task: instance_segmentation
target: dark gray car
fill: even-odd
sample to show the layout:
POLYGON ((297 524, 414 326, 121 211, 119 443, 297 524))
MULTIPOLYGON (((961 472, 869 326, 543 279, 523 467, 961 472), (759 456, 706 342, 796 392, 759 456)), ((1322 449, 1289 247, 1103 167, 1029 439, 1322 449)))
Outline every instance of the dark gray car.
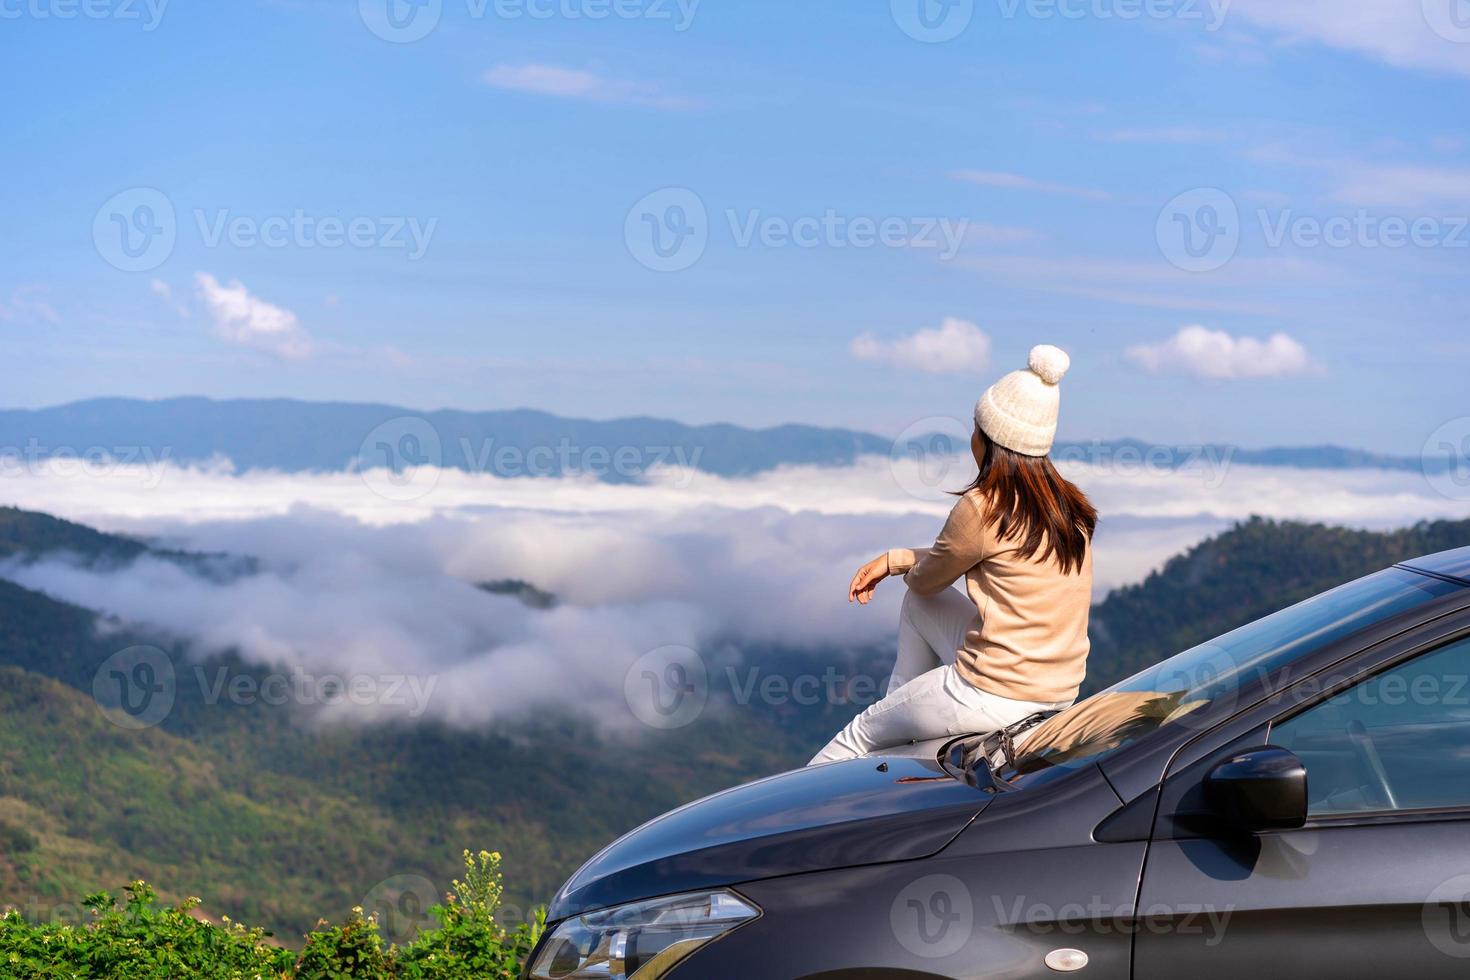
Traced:
POLYGON ((791 772, 731 790, 671 812, 613 843, 581 868, 555 897, 547 936, 531 960, 530 977, 658 980, 1021 978, 1070 973, 1099 980, 1470 977, 1470 548, 1391 568, 1328 592, 1176 656, 1058 715, 1033 718, 1000 733, 908 747, 899 752, 791 772))

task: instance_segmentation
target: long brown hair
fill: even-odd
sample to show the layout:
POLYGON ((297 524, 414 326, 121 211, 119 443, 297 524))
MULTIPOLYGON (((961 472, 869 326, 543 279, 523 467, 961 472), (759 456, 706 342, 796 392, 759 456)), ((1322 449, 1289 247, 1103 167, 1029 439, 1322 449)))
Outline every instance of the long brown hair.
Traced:
POLYGON ((997 444, 977 429, 977 435, 986 452, 976 480, 957 495, 978 491, 986 501, 986 526, 995 526, 997 538, 1006 539, 1014 535, 1020 539, 1016 554, 1025 561, 1038 555, 1043 562, 1055 556, 1065 575, 1080 571, 1099 516, 1084 492, 1059 473, 1048 456, 1025 456, 997 444))

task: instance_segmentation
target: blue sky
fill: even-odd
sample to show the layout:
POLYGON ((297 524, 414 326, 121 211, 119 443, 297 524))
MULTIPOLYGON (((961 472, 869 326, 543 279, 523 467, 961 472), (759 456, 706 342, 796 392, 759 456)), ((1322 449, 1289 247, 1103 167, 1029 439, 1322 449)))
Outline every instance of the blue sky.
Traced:
POLYGON ((762 425, 798 421, 895 432, 928 415, 965 415, 983 386, 1042 341, 1066 347, 1075 363, 1064 385, 1063 435, 1274 445, 1331 441, 1409 455, 1446 421, 1469 415, 1470 5, 1454 0, 1038 0, 878 0, 793 3, 788 0, 430 0, 417 12, 403 0, 0 0, 0 80, 13 95, 0 119, 8 234, 0 238, 0 340, 11 364, 0 404, 33 407, 101 395, 281 396, 472 408, 535 407, 594 418, 638 414, 762 425))

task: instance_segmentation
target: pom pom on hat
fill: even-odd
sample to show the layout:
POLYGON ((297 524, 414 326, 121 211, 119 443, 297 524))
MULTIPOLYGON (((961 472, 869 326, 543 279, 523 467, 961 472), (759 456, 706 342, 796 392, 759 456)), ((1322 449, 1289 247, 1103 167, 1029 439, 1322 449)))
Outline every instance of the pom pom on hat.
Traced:
POLYGON ((1029 357, 1029 368, 1050 386, 1058 384, 1070 368, 1070 358, 1062 349, 1051 345, 1039 345, 1032 348, 1029 357))

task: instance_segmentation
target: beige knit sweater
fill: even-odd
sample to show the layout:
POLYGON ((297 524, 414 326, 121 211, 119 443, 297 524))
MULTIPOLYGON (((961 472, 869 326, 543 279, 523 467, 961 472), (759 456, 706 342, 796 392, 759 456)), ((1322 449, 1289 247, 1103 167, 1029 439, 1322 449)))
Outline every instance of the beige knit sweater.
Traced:
POLYGON ((1090 542, 1080 572, 1065 574, 1055 558, 1021 560, 1016 554, 1017 540, 996 538, 995 527, 985 525, 985 499, 973 490, 959 499, 932 548, 892 550, 887 554, 891 573, 904 575, 909 589, 921 595, 935 595, 964 576, 968 595, 978 611, 956 656, 959 674, 978 688, 1005 698, 1051 703, 1075 699, 1084 677, 1089 645, 1087 633, 1092 588, 1092 555, 1090 542))

